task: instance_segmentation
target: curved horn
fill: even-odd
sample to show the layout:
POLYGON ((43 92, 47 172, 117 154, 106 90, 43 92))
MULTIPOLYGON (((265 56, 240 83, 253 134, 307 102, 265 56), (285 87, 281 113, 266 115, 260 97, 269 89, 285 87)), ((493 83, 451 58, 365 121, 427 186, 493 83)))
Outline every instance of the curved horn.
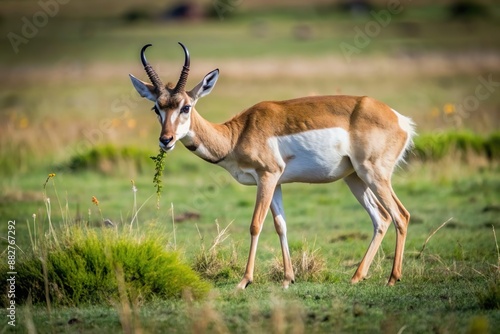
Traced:
POLYGON ((190 64, 190 57, 189 52, 185 46, 180 42, 177 43, 183 48, 183 49, 185 56, 185 60, 179 80, 174 89, 174 93, 177 93, 183 90, 184 90, 185 86, 188 76, 190 64))
POLYGON ((158 93, 162 94, 162 93, 166 92, 165 86, 163 84, 156 72, 148 62, 145 56, 145 50, 149 47, 153 45, 151 44, 146 44, 141 50, 140 54, 141 60, 141 61, 148 76, 151 82, 155 87, 158 93))

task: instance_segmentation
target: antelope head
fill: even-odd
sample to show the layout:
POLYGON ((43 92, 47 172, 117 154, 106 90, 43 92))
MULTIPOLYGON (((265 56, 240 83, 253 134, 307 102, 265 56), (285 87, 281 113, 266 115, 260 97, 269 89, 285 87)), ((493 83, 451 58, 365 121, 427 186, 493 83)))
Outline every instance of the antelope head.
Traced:
POLYGON ((145 56, 145 51, 151 44, 145 45, 141 50, 140 57, 145 70, 151 82, 149 83, 140 80, 130 74, 131 81, 138 93, 143 97, 155 103, 152 109, 156 114, 161 125, 161 130, 159 140, 159 146, 166 152, 171 150, 175 147, 175 143, 185 137, 191 129, 192 115, 196 112, 194 107, 198 99, 210 93, 218 78, 219 74, 218 69, 212 71, 207 74, 201 82, 190 91, 186 91, 185 87, 188 76, 190 65, 190 56, 188 50, 183 44, 179 42, 184 51, 185 59, 179 80, 175 86, 172 84, 164 85, 156 72, 148 62, 145 56))

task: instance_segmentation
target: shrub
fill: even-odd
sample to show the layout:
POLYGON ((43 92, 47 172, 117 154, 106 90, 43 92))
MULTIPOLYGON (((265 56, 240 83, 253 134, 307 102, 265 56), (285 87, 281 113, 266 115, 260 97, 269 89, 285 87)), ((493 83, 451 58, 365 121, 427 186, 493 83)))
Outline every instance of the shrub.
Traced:
POLYGON ((151 14, 147 11, 143 9, 137 8, 133 8, 126 11, 126 12, 122 14, 122 20, 126 23, 135 23, 141 21, 148 21, 152 19, 153 18, 151 14))
MULTIPOLYGON (((156 237, 144 236, 140 237, 131 232, 120 232, 115 229, 96 230, 77 227, 70 227, 58 239, 62 242, 59 246, 47 242, 43 250, 20 257, 17 262, 16 301, 23 303, 30 294, 34 303, 41 303, 45 301, 45 286, 47 282, 51 303, 58 305, 69 305, 74 306, 90 303, 101 303, 108 304, 118 300, 118 273, 123 273, 126 291, 131 298, 141 298, 141 300, 150 300, 156 297, 164 299, 181 297, 183 290, 189 289, 194 297, 202 297, 209 291, 209 285, 205 282, 187 265, 181 262, 177 253, 166 251, 164 242, 156 237), (46 262, 47 276, 43 275, 42 260, 46 262)), ((7 268, 2 268, 1 287, 5 291, 7 268)))
POLYGON ((500 159, 500 132, 496 132, 489 136, 485 143, 485 151, 487 156, 489 160, 500 159))
POLYGON ((151 151, 128 146, 122 147, 117 147, 113 145, 102 145, 100 146, 96 146, 86 152, 72 156, 67 163, 66 163, 59 167, 62 169, 67 169, 74 171, 91 170, 101 172, 106 174, 115 173, 118 171, 126 169, 132 169, 136 172, 141 173, 146 170, 151 166, 150 157, 152 153, 151 151))
POLYGON ((477 18, 484 19, 488 14, 488 8, 483 4, 477 1, 465 0, 457 0, 448 5, 448 9, 449 15, 451 19, 470 19, 477 18))
POLYGON ((462 158, 466 158, 469 154, 473 154, 486 157, 490 160, 495 160, 500 158, 500 151, 499 147, 500 141, 500 133, 496 132, 487 137, 483 137, 473 133, 465 132, 452 132, 423 134, 416 137, 414 141, 414 151, 416 156, 422 160, 426 161, 431 160, 439 160, 450 154, 459 154, 462 158))

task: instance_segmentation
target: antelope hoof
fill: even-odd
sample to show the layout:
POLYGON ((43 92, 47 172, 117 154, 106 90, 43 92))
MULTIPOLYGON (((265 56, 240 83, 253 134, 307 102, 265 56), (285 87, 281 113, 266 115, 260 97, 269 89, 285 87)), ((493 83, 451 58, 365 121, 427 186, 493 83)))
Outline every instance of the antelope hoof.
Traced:
POLYGON ((351 279, 351 284, 355 284, 365 279, 366 278, 362 275, 355 274, 351 279))
POLYGON ((249 285, 252 283, 252 280, 251 280, 244 278, 244 280, 243 278, 239 284, 238 284, 236 288, 239 290, 243 290, 249 285))
POLYGON ((387 286, 394 286, 397 281, 398 283, 401 279, 397 277, 393 276, 391 276, 387 284, 387 286))
POLYGON ((294 284, 296 282, 293 279, 289 280, 287 279, 283 281, 282 285, 284 289, 288 289, 290 285, 290 284, 294 284))

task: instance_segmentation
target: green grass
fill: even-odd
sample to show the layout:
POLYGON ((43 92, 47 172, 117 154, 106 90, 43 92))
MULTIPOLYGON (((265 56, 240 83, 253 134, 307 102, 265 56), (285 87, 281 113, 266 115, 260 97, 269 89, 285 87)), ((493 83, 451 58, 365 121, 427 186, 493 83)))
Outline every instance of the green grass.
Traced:
MULTIPOLYGON (((282 332, 284 327, 287 331, 304 331, 318 333, 335 331, 346 332, 396 333, 403 328, 410 333, 437 331, 466 333, 479 322, 488 329, 484 333, 493 332, 499 323, 498 310, 480 310, 475 293, 471 288, 472 283, 475 287, 488 284, 484 280, 476 278, 472 281, 463 278, 444 281, 420 281, 409 284, 403 283, 394 288, 384 288, 377 284, 365 282, 360 285, 352 286, 346 283, 326 284, 302 283, 285 292, 268 284, 252 287, 252 291, 236 293, 231 286, 221 286, 217 288, 218 293, 202 303, 192 303, 188 301, 157 301, 143 306, 138 309, 139 328, 151 333, 161 333, 167 328, 173 332, 219 332, 223 331, 249 333, 257 331, 264 332, 282 332), (425 311, 421 310, 424 303, 425 311)), ((20 318, 31 317, 38 328, 51 328, 63 334, 78 331, 82 333, 120 331, 120 319, 114 309, 101 306, 92 306, 85 308, 63 308, 49 318, 42 308, 22 309, 20 318)))
MULTIPOLYGON (((233 290, 240 277, 247 253, 249 224, 255 188, 238 186, 229 182, 218 185, 192 171, 185 176, 203 192, 205 188, 208 204, 199 201, 201 217, 197 220, 176 223, 176 246, 188 263, 193 263, 203 244, 207 250, 218 233, 213 222, 217 218, 223 227, 234 220, 228 228, 229 238, 219 245, 218 253, 228 266, 219 270, 211 279, 214 285, 213 296, 201 302, 155 300, 136 306, 137 326, 151 332, 159 332, 168 327, 180 332, 189 331, 198 326, 193 315, 200 313, 210 331, 216 326, 225 326, 231 331, 272 330, 280 317, 293 320, 308 331, 323 332, 333 327, 341 331, 397 331, 405 325, 409 332, 440 330, 461 332, 478 322, 494 328, 500 323, 498 316, 498 260, 491 225, 499 230, 497 199, 500 192, 496 166, 479 170, 473 166, 445 163, 413 163, 395 176, 395 190, 412 214, 402 280, 393 289, 384 286, 392 264, 394 233, 390 230, 372 267, 370 279, 352 287, 348 282, 367 246, 371 232, 369 218, 343 184, 315 185, 285 184, 284 191, 292 257, 300 257, 305 241, 310 250, 318 249, 317 256, 326 260, 324 275, 307 282, 300 280, 287 291, 281 291, 276 280, 275 257, 279 257, 279 243, 270 220, 266 222, 259 246, 255 281, 246 291, 237 293, 233 290), (451 221, 431 238, 422 256, 417 257, 428 235, 451 216, 451 221)), ((120 213, 132 209, 132 194, 129 181, 119 177, 105 177, 101 174, 89 173, 80 180, 81 174, 56 175, 54 179, 59 194, 68 192, 69 199, 77 198, 75 194, 98 189, 103 193, 97 195, 103 216, 111 219, 120 226, 127 225, 131 217, 120 213), (129 193, 130 201, 121 195, 129 193), (101 184, 88 184, 90 179, 101 184)), ((76 329, 86 332, 102 329, 117 330, 122 327, 119 310, 100 305, 59 309, 48 318, 44 307, 40 305, 30 310, 20 308, 20 319, 32 319, 37 328, 70 332, 76 329), (79 319, 72 325, 68 325, 69 319, 79 319)), ((173 232, 168 203, 173 201, 175 213, 193 209, 189 205, 195 190, 188 190, 178 176, 166 173, 161 211, 156 211, 154 200, 149 201, 139 214, 139 229, 169 237, 168 243, 173 244, 173 232)), ((139 206, 144 197, 153 196, 152 173, 136 179, 139 206)), ((19 218, 17 243, 22 248, 29 248, 28 232, 22 223, 30 219, 31 211, 24 211, 24 217, 19 218)), ((39 208, 38 222, 47 226, 43 203, 39 202, 33 205, 39 208)), ((92 210, 93 224, 98 224, 99 218, 89 195, 84 201, 92 210)), ((40 188, 45 176, 39 179, 24 180, 40 188)), ((56 201, 50 183, 46 194, 56 201)), ((58 212, 54 203, 54 216, 58 212)))
MULTIPOLYGON (((207 298, 195 301, 187 293, 177 300, 143 290, 150 298, 123 301, 119 286, 102 292, 102 300, 79 298, 88 304, 75 308, 67 299, 49 311, 40 294, 33 304, 18 305, 18 332, 61 332, 72 333, 119 332, 134 329, 149 333, 184 332, 365 332, 396 333, 449 332, 492 333, 500 327, 498 257, 492 226, 500 232, 499 208, 500 188, 498 159, 488 160, 478 146, 497 157, 499 96, 496 91, 481 101, 478 108, 466 116, 453 111, 477 90, 479 76, 499 81, 497 54, 498 6, 491 4, 491 18, 464 22, 446 20, 442 5, 408 7, 349 64, 339 49, 340 42, 353 42, 356 26, 363 28, 369 18, 296 10, 287 11, 254 9, 237 13, 229 20, 192 23, 160 24, 152 21, 130 26, 117 19, 128 5, 118 8, 108 4, 98 13, 86 7, 80 11, 64 10, 16 55, 6 46, 0 53, 6 78, 0 84, 0 172, 0 216, 4 222, 16 220, 16 243, 20 254, 31 251, 28 225, 32 226, 35 213, 40 238, 50 225, 43 196, 52 198, 51 221, 57 229, 78 221, 87 223, 89 230, 80 235, 79 243, 103 246, 102 219, 111 219, 120 231, 127 228, 133 219, 136 231, 161 239, 162 246, 151 244, 150 251, 156 253, 175 248, 178 260, 195 268, 214 285, 207 298), (390 271, 396 236, 391 227, 371 268, 369 279, 353 286, 348 283, 368 245, 373 230, 368 216, 342 182, 324 185, 288 184, 283 187, 290 248, 298 266, 304 254, 319 262, 317 276, 306 270, 286 292, 280 288, 279 243, 270 216, 265 223, 259 246, 254 283, 241 293, 233 290, 243 273, 249 245, 249 226, 255 198, 255 188, 238 185, 224 170, 199 160, 181 146, 166 156, 161 203, 157 210, 153 180, 155 164, 148 158, 156 152, 159 128, 149 103, 138 98, 127 77, 128 72, 144 78, 137 54, 142 45, 151 41, 154 45, 147 57, 167 82, 178 76, 182 54, 175 42, 184 41, 192 53, 192 72, 187 86, 194 86, 207 72, 219 66, 222 75, 212 94, 198 103, 197 110, 209 120, 219 122, 261 100, 285 99, 314 94, 371 95, 417 121, 417 147, 427 160, 412 156, 394 174, 394 189, 412 215, 406 247, 402 281, 392 288, 384 287, 390 271), (313 35, 309 40, 298 40, 292 33, 298 25, 310 25, 313 35), (209 250, 221 229, 227 227, 227 239, 218 243, 215 252, 209 250), (446 220, 450 221, 427 242, 424 252, 419 256, 427 237, 446 220), (57 173, 44 191, 43 184, 49 173, 57 173), (255 28, 264 28, 264 36, 256 35, 255 28), (91 202, 93 195, 99 199, 99 208, 91 202), (107 303, 112 295, 117 303, 107 303)), ((18 16, 31 14, 36 3, 7 2, 6 13, 17 12, 1 21, 2 41, 9 31, 20 29, 18 16)), ((65 257, 65 265, 81 263, 79 251, 71 248, 51 255, 65 257)), ((77 269, 70 281, 93 274, 77 269)), ((81 284, 79 297, 93 290, 81 284)), ((0 225, 0 236, 7 236, 6 223, 0 225)), ((0 326, 4 333, 12 329, 3 321, 0 326)), ((108 280, 121 280, 115 271, 108 280)), ((6 309, 0 310, 0 318, 5 319, 6 309)))

